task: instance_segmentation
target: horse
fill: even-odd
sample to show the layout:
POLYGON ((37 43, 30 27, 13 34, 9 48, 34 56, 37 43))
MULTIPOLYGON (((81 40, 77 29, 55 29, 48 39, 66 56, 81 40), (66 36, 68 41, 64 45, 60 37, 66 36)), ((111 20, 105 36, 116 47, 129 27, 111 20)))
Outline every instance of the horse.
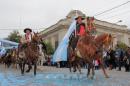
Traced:
POLYGON ((88 67, 88 69, 87 78, 90 74, 90 70, 92 67, 92 74, 91 78, 93 79, 95 72, 94 74, 94 69, 93 60, 97 59, 100 60, 100 65, 106 78, 108 78, 108 76, 103 65, 102 57, 102 53, 104 48, 108 48, 109 46, 112 42, 112 36, 110 34, 104 33, 106 34, 102 34, 98 36, 95 38, 93 36, 89 35, 86 34, 80 37, 77 44, 75 52, 77 56, 83 58, 85 62, 89 64, 88 67))
POLYGON ((10 67, 12 62, 11 56, 11 52, 12 51, 8 50, 5 55, 4 54, 1 58, 1 62, 5 65, 5 69, 6 67, 9 68, 10 67))
POLYGON ((45 61, 46 63, 46 55, 47 51, 46 46, 43 42, 38 45, 39 49, 39 55, 40 53, 38 61, 38 65, 43 65, 44 63, 45 61))
POLYGON ((68 48, 68 52, 69 50, 68 55, 68 64, 70 72, 72 72, 71 68, 72 69, 73 67, 73 72, 76 72, 78 68, 78 70, 81 75, 81 67, 80 60, 81 58, 76 57, 74 52, 71 46, 69 44, 68 48))
POLYGON ((39 47, 38 46, 41 41, 40 38, 41 37, 37 34, 39 33, 34 33, 34 37, 33 35, 32 40, 31 42, 26 44, 28 46, 24 47, 19 47, 18 49, 18 53, 19 63, 21 71, 21 74, 24 75, 25 64, 28 64, 28 68, 26 72, 30 72, 31 68, 32 70, 32 65, 34 65, 34 75, 36 75, 37 63, 39 56, 39 47))

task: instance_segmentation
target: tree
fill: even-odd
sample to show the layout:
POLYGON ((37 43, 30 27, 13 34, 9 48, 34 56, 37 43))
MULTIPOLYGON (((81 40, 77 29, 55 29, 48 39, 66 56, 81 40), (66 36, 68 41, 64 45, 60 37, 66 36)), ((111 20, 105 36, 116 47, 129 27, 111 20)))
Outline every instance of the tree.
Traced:
POLYGON ((124 49, 122 50, 126 50, 128 46, 124 43, 120 42, 117 43, 119 44, 117 44, 119 48, 124 49))
POLYGON ((47 48, 47 54, 49 54, 49 55, 54 53, 54 49, 51 44, 50 42, 44 42, 47 48))
POLYGON ((7 40, 14 41, 12 42, 17 42, 18 43, 19 42, 19 38, 18 33, 20 32, 16 31, 14 31, 9 34, 11 35, 8 35, 7 40))

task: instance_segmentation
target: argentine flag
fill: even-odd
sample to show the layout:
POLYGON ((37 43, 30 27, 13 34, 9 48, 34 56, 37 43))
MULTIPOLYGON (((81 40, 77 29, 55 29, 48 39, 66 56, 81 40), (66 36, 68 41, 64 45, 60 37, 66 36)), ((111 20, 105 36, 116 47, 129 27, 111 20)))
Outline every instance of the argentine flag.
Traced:
POLYGON ((5 56, 6 52, 5 48, 1 47, 0 48, 0 59, 4 54, 5 56))
POLYGON ((64 37, 60 43, 53 56, 53 62, 63 61, 67 61, 67 50, 69 39, 69 38, 72 33, 76 28, 76 21, 74 20, 70 26, 67 32, 64 37))

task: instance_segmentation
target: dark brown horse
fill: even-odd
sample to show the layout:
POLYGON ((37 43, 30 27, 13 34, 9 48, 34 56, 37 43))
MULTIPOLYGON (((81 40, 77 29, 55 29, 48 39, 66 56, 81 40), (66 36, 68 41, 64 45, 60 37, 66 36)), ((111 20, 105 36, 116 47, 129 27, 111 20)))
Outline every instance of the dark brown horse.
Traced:
POLYGON ((69 52, 68 53, 69 57, 68 55, 68 64, 70 71, 71 72, 72 72, 72 68, 73 68, 73 72, 76 72, 77 70, 78 69, 81 75, 81 66, 80 61, 81 63, 81 58, 77 57, 75 54, 75 53, 70 45, 68 47, 69 51, 68 49, 69 52))
POLYGON ((89 76, 90 72, 90 68, 92 68, 92 77, 90 78, 93 78, 94 74, 94 69, 93 60, 96 59, 100 60, 100 65, 106 78, 108 77, 108 76, 105 70, 103 65, 102 56, 103 48, 108 48, 109 46, 112 42, 112 36, 108 34, 104 34, 100 35, 95 38, 89 35, 85 35, 79 38, 79 41, 78 41, 76 49, 78 49, 74 52, 76 52, 76 55, 82 58, 87 62, 85 63, 89 63, 88 72, 87 76, 89 76))
POLYGON ((37 63, 39 56, 39 49, 38 44, 41 42, 40 37, 38 34, 39 33, 34 33, 34 35, 31 42, 26 44, 28 46, 24 47, 19 47, 18 51, 20 52, 18 53, 19 59, 19 63, 21 71, 21 74, 24 74, 25 64, 28 64, 28 70, 25 72, 30 72, 31 68, 32 70, 32 65, 34 65, 34 75, 36 75, 37 63))
POLYGON ((6 53, 2 58, 2 62, 5 66, 5 68, 9 68, 10 67, 12 62, 11 55, 11 51, 10 51, 6 52, 6 53))

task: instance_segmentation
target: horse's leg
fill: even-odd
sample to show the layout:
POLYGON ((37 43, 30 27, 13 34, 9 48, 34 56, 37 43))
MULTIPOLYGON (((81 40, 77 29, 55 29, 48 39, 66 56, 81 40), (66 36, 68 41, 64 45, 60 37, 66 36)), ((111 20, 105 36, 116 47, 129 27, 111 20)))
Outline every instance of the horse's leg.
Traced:
POLYGON ((90 64, 88 64, 88 68, 87 77, 89 77, 90 73, 90 64))
POLYGON ((21 70, 21 74, 23 75, 23 66, 21 62, 19 65, 19 66, 21 70))
POLYGON ((88 69, 87 77, 89 77, 90 73, 90 69, 92 69, 92 75, 90 77, 92 80, 94 78, 94 74, 95 74, 94 70, 94 66, 91 62, 90 64, 89 62, 88 69))
POLYGON ((25 62, 23 63, 23 67, 22 70, 24 71, 22 71, 24 75, 25 66, 25 62))
POLYGON ((32 67, 30 62, 28 65, 28 68, 26 72, 29 73, 27 72, 31 72, 29 71, 33 68, 32 67))
POLYGON ((26 71, 27 73, 30 72, 30 71, 32 68, 31 62, 32 61, 28 60, 28 69, 26 71))
POLYGON ((41 67, 42 62, 40 59, 40 64, 39 64, 41 67))
POLYGON ((69 66, 69 69, 71 73, 71 71, 72 63, 70 62, 68 62, 69 66))
POLYGON ((6 70, 6 63, 4 63, 5 68, 6 70))
POLYGON ((82 74, 81 69, 81 68, 80 64, 77 64, 77 68, 78 68, 80 74, 82 74))
POLYGON ((104 64, 103 66, 103 62, 100 58, 100 66, 106 78, 110 78, 109 77, 106 72, 105 69, 104 64))
POLYGON ((94 65, 92 65, 92 77, 91 78, 93 79, 95 74, 94 67, 94 65))
POLYGON ((73 72, 74 72, 78 71, 76 70, 76 66, 77 66, 75 62, 72 62, 73 68, 73 72))
POLYGON ((34 62, 34 75, 36 75, 37 63, 38 62, 34 62))

